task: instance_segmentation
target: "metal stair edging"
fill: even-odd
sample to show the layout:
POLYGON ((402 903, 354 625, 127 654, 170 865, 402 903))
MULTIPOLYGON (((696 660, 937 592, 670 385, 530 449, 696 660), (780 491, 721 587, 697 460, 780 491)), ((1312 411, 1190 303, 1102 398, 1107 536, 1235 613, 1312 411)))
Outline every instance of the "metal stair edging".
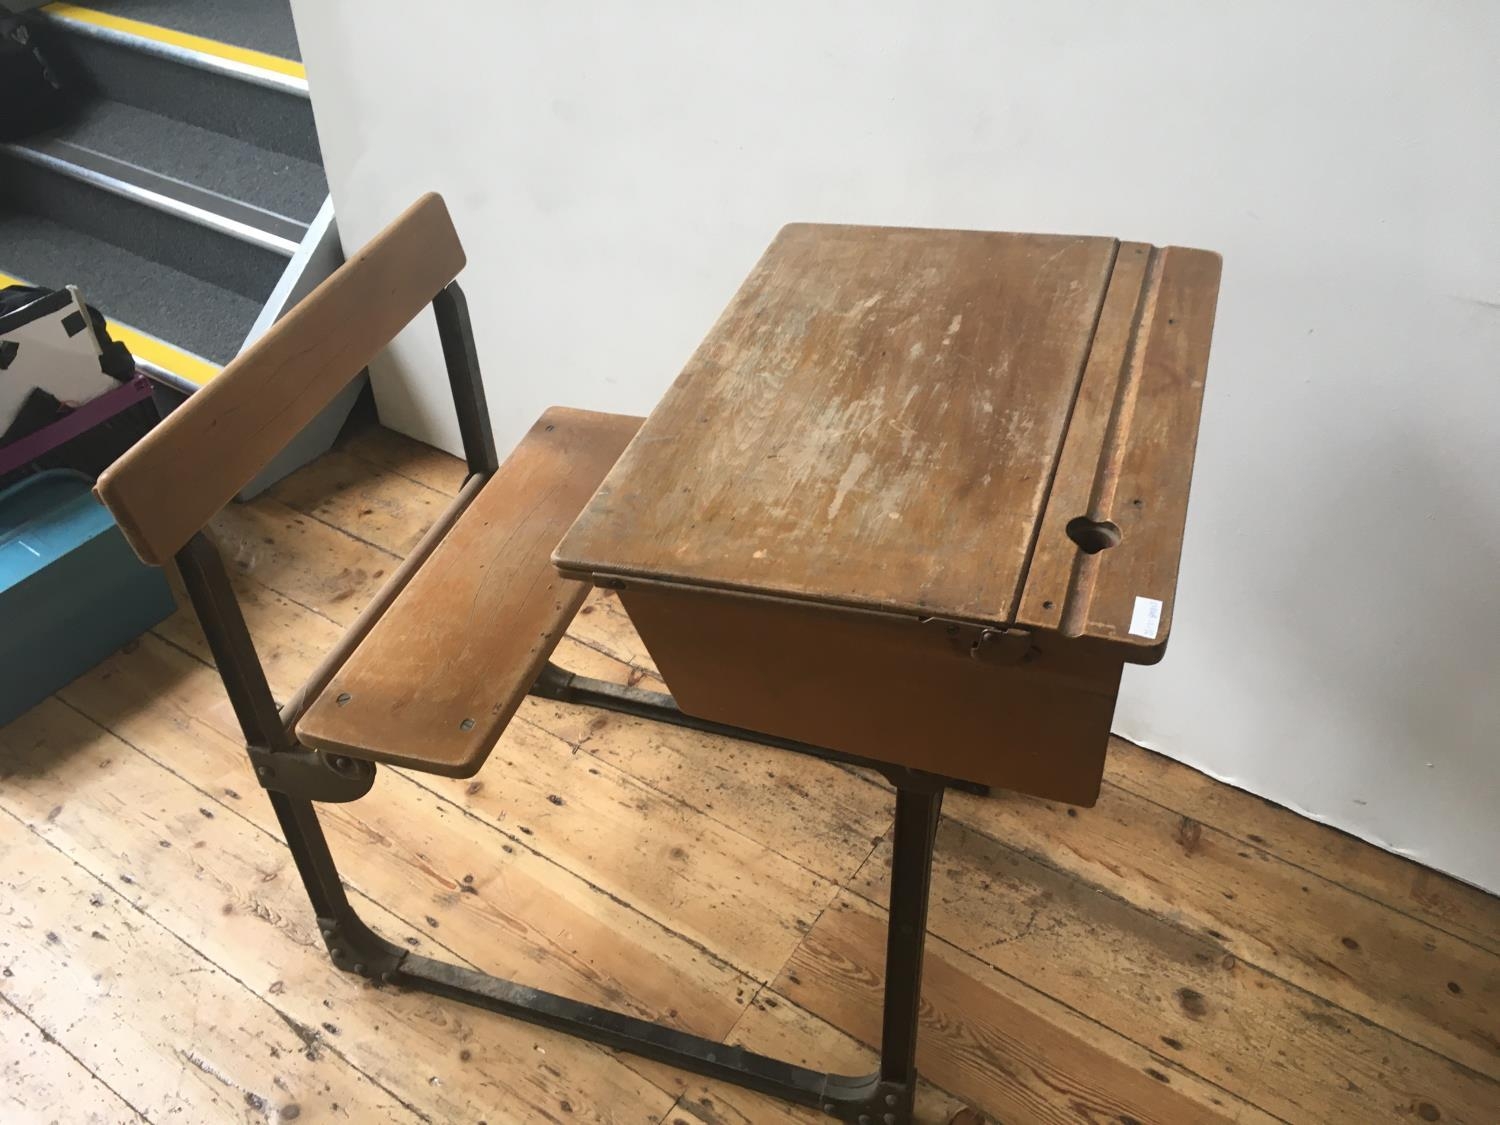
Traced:
POLYGON ((167 42, 163 42, 120 29, 72 17, 65 8, 61 11, 44 8, 38 15, 67 33, 97 40, 202 70, 238 79, 269 89, 309 99, 309 90, 306 78, 291 75, 167 42))

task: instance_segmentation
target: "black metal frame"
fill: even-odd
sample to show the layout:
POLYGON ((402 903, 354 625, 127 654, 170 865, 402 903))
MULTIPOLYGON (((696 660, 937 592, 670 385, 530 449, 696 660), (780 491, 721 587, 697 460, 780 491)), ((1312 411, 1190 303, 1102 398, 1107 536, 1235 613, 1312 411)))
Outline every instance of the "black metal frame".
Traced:
MULTIPOLYGON (((363 796, 374 782, 374 764, 299 746, 291 730, 297 715, 280 715, 218 549, 201 531, 175 557, 245 738, 255 773, 269 796, 336 967, 360 976, 441 995, 802 1105, 818 1107, 834 1118, 863 1125, 908 1125, 918 1082, 915 1061, 922 966, 934 841, 945 787, 961 784, 935 775, 695 718, 680 711, 670 696, 581 677, 548 663, 531 691, 546 698, 620 712, 876 770, 897 788, 880 1066, 865 1077, 828 1074, 413 953, 379 936, 358 917, 345 892, 312 802, 348 802, 363 796)), ((455 282, 433 300, 469 465, 475 473, 492 473, 497 465, 464 299, 455 282)))

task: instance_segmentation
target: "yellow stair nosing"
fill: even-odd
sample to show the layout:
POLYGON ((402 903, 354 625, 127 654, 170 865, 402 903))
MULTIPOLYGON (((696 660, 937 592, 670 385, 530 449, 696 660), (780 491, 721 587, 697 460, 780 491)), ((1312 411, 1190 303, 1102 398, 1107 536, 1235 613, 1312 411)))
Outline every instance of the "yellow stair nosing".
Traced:
POLYGON ((53 18, 135 36, 161 45, 199 54, 239 67, 263 71, 306 83, 306 70, 302 63, 267 53, 96 10, 59 0, 44 7, 42 11, 53 18))
MULTIPOLYGON (((211 361, 171 344, 145 332, 106 318, 106 331, 110 338, 124 344, 134 357, 196 386, 202 386, 220 371, 219 366, 211 361)), ((0 287, 31 284, 13 275, 0 272, 0 287)))

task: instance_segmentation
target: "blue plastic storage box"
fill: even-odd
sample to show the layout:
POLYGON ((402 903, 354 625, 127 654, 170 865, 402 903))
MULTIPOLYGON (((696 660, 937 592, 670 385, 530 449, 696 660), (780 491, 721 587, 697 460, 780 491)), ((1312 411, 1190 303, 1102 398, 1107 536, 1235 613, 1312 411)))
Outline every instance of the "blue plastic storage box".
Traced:
POLYGON ((71 470, 58 469, 35 474, 0 492, 0 726, 12 720, 172 613, 175 605, 166 579, 159 569, 145 566, 133 554, 108 512, 92 497, 90 478, 71 470))

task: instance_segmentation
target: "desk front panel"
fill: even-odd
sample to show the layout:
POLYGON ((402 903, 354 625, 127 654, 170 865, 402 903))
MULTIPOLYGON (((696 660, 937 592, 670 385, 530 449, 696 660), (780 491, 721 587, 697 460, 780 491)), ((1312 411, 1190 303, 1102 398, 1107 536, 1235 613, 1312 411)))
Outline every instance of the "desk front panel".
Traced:
POLYGON ((980 631, 955 623, 818 607, 630 580, 619 592, 621 600, 681 708, 689 714, 880 761, 1087 806, 1097 799, 1122 665, 1117 656, 1054 636, 991 633, 980 655, 970 651, 980 631))

